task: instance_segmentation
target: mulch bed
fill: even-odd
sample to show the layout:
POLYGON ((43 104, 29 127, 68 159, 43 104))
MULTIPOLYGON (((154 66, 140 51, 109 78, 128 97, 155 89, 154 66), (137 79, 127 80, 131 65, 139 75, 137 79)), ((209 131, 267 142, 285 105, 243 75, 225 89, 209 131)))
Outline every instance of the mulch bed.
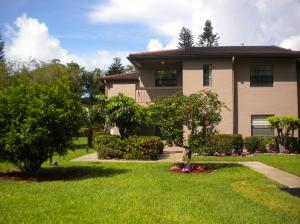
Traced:
POLYGON ((194 173, 210 173, 214 171, 213 169, 207 169, 203 166, 201 166, 197 164, 191 164, 187 167, 185 167, 185 164, 181 163, 180 164, 176 164, 169 168, 169 171, 176 173, 185 173, 189 174, 194 173))

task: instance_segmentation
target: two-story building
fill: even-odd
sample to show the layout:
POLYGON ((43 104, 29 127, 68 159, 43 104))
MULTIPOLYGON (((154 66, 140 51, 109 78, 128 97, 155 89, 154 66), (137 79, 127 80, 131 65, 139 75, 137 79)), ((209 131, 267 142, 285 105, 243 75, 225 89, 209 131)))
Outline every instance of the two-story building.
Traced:
POLYGON ((110 97, 122 93, 135 99, 137 103, 145 104, 149 103, 156 97, 170 95, 180 91, 187 95, 198 92, 202 89, 209 89, 219 94, 220 99, 226 104, 227 108, 222 111, 222 121, 218 127, 220 133, 239 133, 244 136, 259 135, 272 135, 273 131, 266 120, 269 115, 286 115, 299 116, 299 84, 300 52, 273 46, 225 46, 223 47, 199 47, 138 53, 129 54, 128 59, 136 68, 137 72, 109 76, 104 78, 106 89, 106 95, 110 97))

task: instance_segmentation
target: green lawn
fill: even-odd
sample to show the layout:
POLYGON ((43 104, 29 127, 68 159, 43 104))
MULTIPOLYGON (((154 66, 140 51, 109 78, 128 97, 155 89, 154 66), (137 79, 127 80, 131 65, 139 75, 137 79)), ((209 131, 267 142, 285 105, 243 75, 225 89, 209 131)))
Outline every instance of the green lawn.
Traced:
MULTIPOLYGON (((39 178, 52 177, 52 180, 37 182, 0 180, 0 223, 213 223, 273 223, 300 223, 300 199, 280 190, 280 185, 245 167, 229 164, 207 165, 215 167, 216 171, 209 174, 177 174, 166 171, 171 164, 165 163, 104 163, 70 162, 71 159, 87 153, 82 142, 80 148, 63 158, 56 158, 60 167, 50 169, 47 162, 39 174, 39 178)), ((1 164, 0 172, 12 167, 1 164)))
POLYGON ((240 157, 242 156, 235 157, 229 156, 225 157, 205 156, 194 156, 193 159, 195 161, 259 161, 264 163, 278 168, 300 176, 300 155, 295 155, 273 154, 255 154, 245 157, 240 157))

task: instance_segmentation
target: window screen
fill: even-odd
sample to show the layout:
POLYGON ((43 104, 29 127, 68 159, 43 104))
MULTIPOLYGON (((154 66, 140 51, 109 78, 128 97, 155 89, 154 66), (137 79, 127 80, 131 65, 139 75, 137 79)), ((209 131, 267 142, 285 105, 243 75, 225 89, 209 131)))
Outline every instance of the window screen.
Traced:
POLYGON ((268 86, 273 86, 273 75, 272 66, 270 65, 254 65, 250 66, 250 86, 255 86, 259 87, 268 86))
POLYGON ((157 70, 155 74, 155 86, 158 87, 177 86, 177 70, 157 70))
POLYGON ((212 77, 211 73, 212 71, 212 65, 210 64, 204 64, 203 67, 203 86, 211 86, 212 84, 212 77))
POLYGON ((274 135, 273 129, 267 119, 269 116, 273 116, 271 115, 252 115, 251 124, 252 136, 273 136, 273 133, 274 135))

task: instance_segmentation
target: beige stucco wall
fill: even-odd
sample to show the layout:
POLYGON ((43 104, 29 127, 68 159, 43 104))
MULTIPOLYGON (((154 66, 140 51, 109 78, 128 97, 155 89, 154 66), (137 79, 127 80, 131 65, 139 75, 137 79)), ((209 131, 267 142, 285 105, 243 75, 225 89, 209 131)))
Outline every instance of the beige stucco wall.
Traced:
POLYGON ((133 98, 134 100, 135 98, 135 93, 137 82, 133 81, 128 81, 130 82, 110 82, 106 83, 106 94, 108 98, 117 95, 118 93, 122 93, 125 95, 133 98))
MULTIPOLYGON (((209 59, 185 60, 182 64, 182 74, 178 73, 178 86, 182 86, 183 93, 187 95, 198 92, 202 89, 209 89, 219 94, 220 99, 225 103, 228 109, 223 108, 222 115, 222 120, 217 129, 222 133, 232 133, 235 131, 246 136, 251 136, 251 115, 289 115, 298 116, 298 99, 297 86, 296 63, 295 59, 236 59, 234 63, 234 72, 233 67, 232 59, 209 59), (250 87, 250 64, 273 64, 273 78, 274 80, 273 87, 250 87), (203 87, 203 64, 212 64, 212 87, 203 87), (236 109, 234 115, 233 110, 236 109), (234 121, 236 122, 234 127, 234 121)), ((154 75, 157 67, 145 66, 138 69, 141 75, 139 82, 108 82, 106 85, 106 93, 108 97, 116 95, 120 92, 135 99, 136 89, 142 87, 155 87, 155 82, 154 75)), ((117 129, 113 129, 115 135, 118 133, 117 129)))
POLYGON ((225 103, 228 109, 223 108, 222 115, 222 120, 217 129, 222 133, 233 133, 233 84, 232 63, 231 59, 201 59, 197 60, 187 60, 183 62, 183 93, 187 95, 198 92, 203 89, 207 89, 211 90, 219 95, 221 101, 225 103), (209 87, 203 87, 203 64, 212 64, 212 85, 209 87))
POLYGON ((289 115, 298 116, 298 102, 296 68, 296 61, 293 59, 240 59, 236 61, 235 68, 235 73, 237 89, 237 96, 236 101, 238 110, 237 114, 238 128, 238 132, 246 136, 251 136, 251 115, 268 115, 272 114, 277 115, 289 115), (250 87, 250 64, 271 64, 273 67, 273 87, 250 87))

